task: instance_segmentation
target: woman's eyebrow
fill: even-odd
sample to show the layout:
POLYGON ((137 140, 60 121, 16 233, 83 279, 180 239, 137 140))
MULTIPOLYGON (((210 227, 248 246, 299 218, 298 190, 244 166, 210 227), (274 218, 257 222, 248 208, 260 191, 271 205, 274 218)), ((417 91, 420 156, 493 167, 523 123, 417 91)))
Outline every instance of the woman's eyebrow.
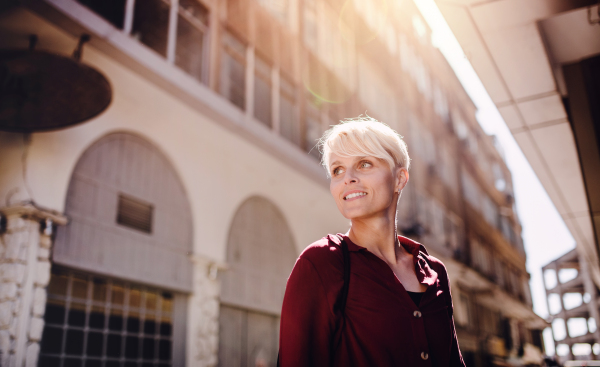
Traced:
POLYGON ((339 161, 335 161, 335 162, 330 163, 330 167, 332 167, 336 165, 339 165, 340 163, 339 161))

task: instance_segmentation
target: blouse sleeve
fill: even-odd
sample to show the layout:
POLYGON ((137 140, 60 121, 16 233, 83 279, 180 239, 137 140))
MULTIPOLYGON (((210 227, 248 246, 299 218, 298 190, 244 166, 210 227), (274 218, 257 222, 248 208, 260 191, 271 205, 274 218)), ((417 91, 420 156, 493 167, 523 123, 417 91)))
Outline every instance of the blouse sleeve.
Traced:
POLYGON ((280 326, 279 366, 286 367, 330 366, 331 358, 331 345, 335 324, 334 316, 329 304, 326 291, 319 274, 310 260, 299 258, 294 267, 287 283, 283 304, 280 326))

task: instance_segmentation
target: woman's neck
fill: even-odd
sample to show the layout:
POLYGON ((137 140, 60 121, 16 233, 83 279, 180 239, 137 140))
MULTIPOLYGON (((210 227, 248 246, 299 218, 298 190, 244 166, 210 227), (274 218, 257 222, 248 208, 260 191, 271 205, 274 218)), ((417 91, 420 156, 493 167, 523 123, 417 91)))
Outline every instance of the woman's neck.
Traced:
POLYGON ((370 252, 381 258, 385 261, 391 264, 396 264, 399 253, 403 252, 398 243, 396 229, 395 218, 391 219, 386 217, 372 218, 365 220, 353 220, 348 235, 351 241, 365 248, 370 252))

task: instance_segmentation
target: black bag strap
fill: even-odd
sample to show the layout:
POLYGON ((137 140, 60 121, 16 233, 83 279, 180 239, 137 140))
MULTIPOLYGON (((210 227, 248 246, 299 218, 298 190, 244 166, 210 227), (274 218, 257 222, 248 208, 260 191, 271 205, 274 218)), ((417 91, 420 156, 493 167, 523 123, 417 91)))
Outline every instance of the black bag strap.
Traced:
POLYGON ((350 276, 350 267, 351 267, 349 250, 347 245, 343 238, 339 234, 338 236, 339 237, 342 250, 343 262, 343 285, 342 290, 340 296, 341 297, 340 304, 340 311, 345 318, 345 309, 349 290, 350 276))
MULTIPOLYGON (((345 319, 345 309, 349 290, 350 276, 350 256, 348 247, 342 236, 336 235, 339 238, 342 251, 343 261, 343 286, 340 295, 340 311, 345 319)), ((278 352, 277 363, 277 367, 280 367, 280 360, 278 352)))

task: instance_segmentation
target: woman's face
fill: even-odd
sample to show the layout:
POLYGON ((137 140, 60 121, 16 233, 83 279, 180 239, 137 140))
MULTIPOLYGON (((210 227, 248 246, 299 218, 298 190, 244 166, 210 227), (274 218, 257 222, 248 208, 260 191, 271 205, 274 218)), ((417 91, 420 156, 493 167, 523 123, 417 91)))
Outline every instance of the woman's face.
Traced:
POLYGON ((344 217, 351 220, 360 219, 383 215, 395 215, 398 193, 406 184, 408 180, 408 171, 404 168, 397 168, 390 170, 389 164, 384 160, 373 157, 341 157, 331 153, 330 160, 330 191, 333 196, 340 211, 344 217))

